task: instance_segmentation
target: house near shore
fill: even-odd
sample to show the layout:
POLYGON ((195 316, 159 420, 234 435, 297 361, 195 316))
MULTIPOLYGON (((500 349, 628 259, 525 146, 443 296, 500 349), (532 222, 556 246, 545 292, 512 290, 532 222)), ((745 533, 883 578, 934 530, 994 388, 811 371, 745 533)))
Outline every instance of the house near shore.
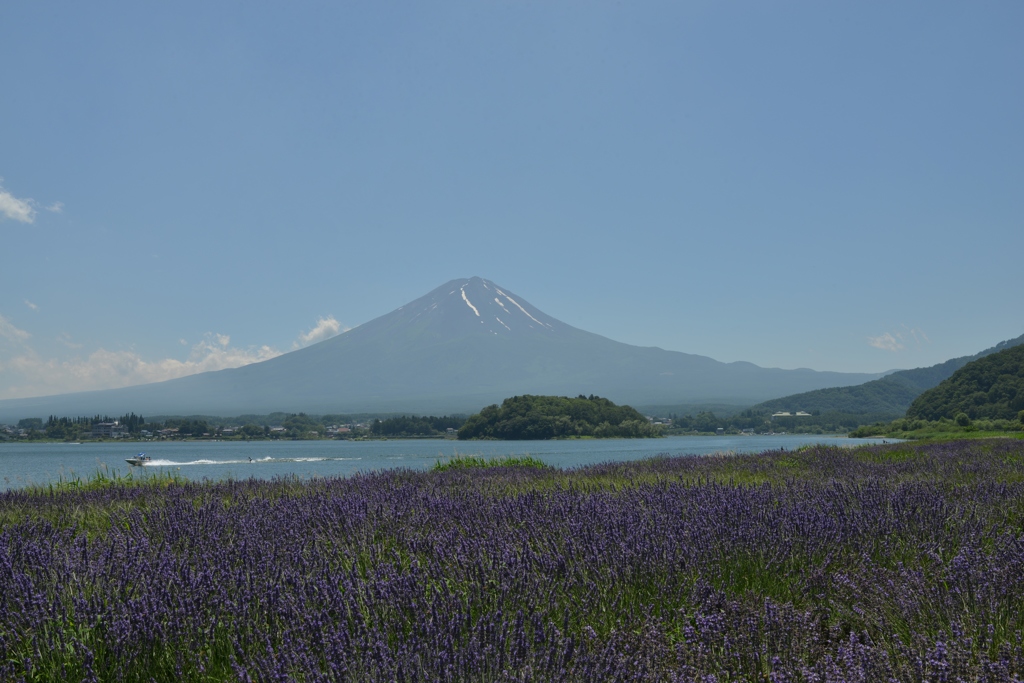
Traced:
POLYGON ((126 427, 117 421, 112 422, 102 422, 93 424, 91 430, 91 436, 94 438, 123 438, 127 433, 126 427))

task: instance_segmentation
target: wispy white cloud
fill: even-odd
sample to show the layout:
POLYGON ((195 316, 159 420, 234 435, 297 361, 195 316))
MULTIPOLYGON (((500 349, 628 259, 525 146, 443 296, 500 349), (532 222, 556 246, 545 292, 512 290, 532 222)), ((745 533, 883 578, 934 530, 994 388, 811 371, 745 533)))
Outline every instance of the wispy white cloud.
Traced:
POLYGON ((868 336, 868 342, 870 346, 889 351, 898 351, 903 349, 904 345, 891 334, 887 332, 881 335, 873 337, 868 336))
MULTIPOLYGON (((6 386, 0 393, 0 398, 21 398, 71 392, 117 388, 167 380, 199 373, 243 366, 278 356, 282 352, 265 345, 256 347, 240 348, 231 347, 229 335, 209 334, 202 341, 191 348, 188 358, 184 360, 169 358, 148 361, 134 350, 111 351, 101 348, 85 356, 76 356, 68 359, 44 358, 26 345, 18 354, 0 363, 0 376, 6 386)), ((11 327, 21 341, 28 340, 28 333, 4 324, 6 320, 0 319, 0 335, 9 336, 11 327)))
POLYGON ((19 330, 4 316, 0 314, 0 338, 4 339, 15 344, 25 344, 33 336, 24 330, 19 330))
POLYGON ((59 342, 68 348, 73 349, 77 349, 82 348, 82 344, 74 342, 73 338, 66 332, 61 332, 57 337, 57 341, 59 342))
POLYGON ((908 328, 904 326, 905 333, 908 339, 912 338, 916 345, 920 346, 922 340, 926 343, 930 343, 930 340, 924 332, 917 328, 908 328))
POLYGON ((21 222, 30 224, 34 222, 35 215, 35 211, 31 204, 27 201, 18 199, 8 192, 0 189, 0 213, 4 217, 21 222))
POLYGON ((0 337, 12 342, 19 344, 24 344, 32 336, 29 332, 20 329, 15 326, 8 320, 4 316, 0 315, 0 337))
POLYGON ((35 311, 39 310, 39 307, 34 303, 26 299, 24 301, 25 305, 31 309, 31 310, 35 311))
MULTIPOLYGON (((34 199, 17 197, 3 187, 3 178, 0 176, 0 222, 5 218, 29 224, 34 223, 36 216, 38 203, 34 199)), ((44 207, 46 211, 54 213, 63 213, 64 202, 56 201, 44 207)))
POLYGON ((922 340, 926 343, 930 343, 930 340, 924 332, 917 328, 911 328, 902 324, 901 329, 893 333, 886 332, 878 336, 873 337, 869 336, 867 339, 870 346, 884 350, 895 352, 905 349, 907 343, 913 342, 915 346, 920 347, 922 340))
POLYGON ((346 331, 351 328, 346 328, 342 329, 341 324, 332 316, 319 318, 315 326, 306 333, 301 333, 298 339, 293 343, 292 350, 301 348, 335 336, 340 333, 346 331))

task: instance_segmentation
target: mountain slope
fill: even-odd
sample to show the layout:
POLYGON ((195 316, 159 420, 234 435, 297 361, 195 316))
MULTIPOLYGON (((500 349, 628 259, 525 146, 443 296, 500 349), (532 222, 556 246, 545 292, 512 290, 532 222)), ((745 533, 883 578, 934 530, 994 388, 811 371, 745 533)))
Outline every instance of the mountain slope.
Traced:
POLYGON ((1006 349, 1024 344, 1024 334, 1016 338, 1002 342, 977 354, 953 359, 929 367, 898 371, 881 378, 857 386, 835 387, 792 395, 764 402, 755 406, 751 410, 760 412, 797 411, 828 413, 832 412, 859 415, 871 415, 873 420, 895 419, 903 416, 914 401, 923 392, 936 386, 969 363, 1006 349))
POLYGON ((120 414, 128 410, 143 414, 218 414, 265 413, 276 410, 326 412, 475 412, 484 406, 518 394, 569 395, 596 394, 620 403, 644 404, 716 401, 721 403, 748 404, 782 394, 864 382, 880 375, 768 369, 744 362, 722 363, 704 356, 624 344, 573 327, 547 315, 513 293, 489 281, 477 277, 449 282, 405 306, 324 342, 256 364, 158 383, 114 390, 0 402, 0 417, 57 414, 120 414))
POLYGON ((909 418, 931 420, 938 420, 944 417, 952 419, 959 413, 965 413, 972 419, 997 419, 1016 420, 1024 408, 1024 345, 1017 345, 968 363, 938 385, 926 391, 916 398, 905 414, 909 418))

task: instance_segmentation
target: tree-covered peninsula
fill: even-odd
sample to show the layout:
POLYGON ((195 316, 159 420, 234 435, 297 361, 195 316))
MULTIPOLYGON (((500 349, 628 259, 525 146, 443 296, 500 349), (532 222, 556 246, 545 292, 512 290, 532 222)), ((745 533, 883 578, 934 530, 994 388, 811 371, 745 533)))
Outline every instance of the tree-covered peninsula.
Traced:
POLYGON ((589 437, 600 438, 644 438, 660 436, 660 429, 652 424, 641 414, 630 406, 618 406, 609 400, 591 395, 574 398, 551 396, 523 395, 505 399, 501 405, 492 405, 469 417, 458 433, 458 439, 534 440, 589 437))

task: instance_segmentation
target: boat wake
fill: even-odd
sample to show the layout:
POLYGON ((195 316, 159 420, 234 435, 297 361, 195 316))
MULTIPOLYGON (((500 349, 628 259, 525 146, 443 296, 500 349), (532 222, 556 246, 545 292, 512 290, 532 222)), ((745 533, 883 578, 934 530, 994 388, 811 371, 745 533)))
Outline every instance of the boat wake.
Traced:
POLYGON ((359 457, 313 457, 281 458, 265 457, 263 458, 223 460, 202 459, 191 461, 175 461, 163 459, 154 459, 145 461, 141 466, 150 467, 155 467, 211 465, 255 465, 271 463, 288 463, 334 461, 357 461, 363 459, 359 457))

